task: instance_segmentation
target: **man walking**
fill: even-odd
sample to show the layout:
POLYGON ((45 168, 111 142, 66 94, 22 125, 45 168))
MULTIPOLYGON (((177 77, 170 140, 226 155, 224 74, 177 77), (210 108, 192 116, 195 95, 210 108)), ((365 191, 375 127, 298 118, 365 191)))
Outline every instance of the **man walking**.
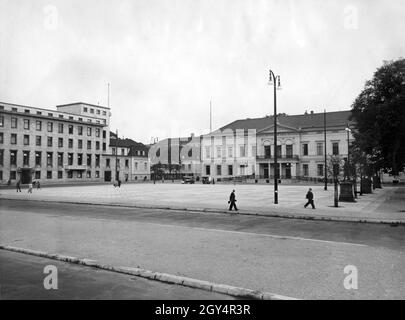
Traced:
POLYGON ((235 191, 234 189, 230 195, 230 197, 228 203, 230 204, 229 211, 232 211, 233 206, 234 207, 236 212, 237 211, 238 211, 237 207, 236 206, 236 200, 235 191))
POLYGON ((28 193, 32 193, 33 186, 32 181, 30 184, 29 182, 28 189, 28 193))
POLYGON ((16 184, 16 190, 17 192, 21 192, 21 187, 20 189, 21 183, 19 179, 16 184))
POLYGON ((306 199, 308 199, 307 203, 304 206, 305 209, 310 203, 312 207, 314 209, 315 209, 314 200, 313 201, 314 197, 314 194, 313 196, 312 190, 310 187, 306 195, 306 199))

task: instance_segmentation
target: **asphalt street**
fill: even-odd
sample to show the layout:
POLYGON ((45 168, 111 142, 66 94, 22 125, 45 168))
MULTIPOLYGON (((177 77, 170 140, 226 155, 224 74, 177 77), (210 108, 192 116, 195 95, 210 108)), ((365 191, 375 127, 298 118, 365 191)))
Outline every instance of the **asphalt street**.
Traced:
POLYGON ((148 209, 120 208, 114 207, 48 203, 33 201, 20 201, 0 200, 0 240, 1 244, 93 259, 117 266, 138 266, 151 270, 271 292, 297 298, 352 299, 384 298, 405 299, 405 228, 401 226, 339 222, 312 221, 276 218, 148 209), (359 285, 358 290, 346 290, 343 285, 345 275, 343 270, 348 264, 358 267, 359 285))
POLYGON ((90 267, 57 261, 25 254, 17 253, 4 250, 0 250, 0 298, 9 300, 20 299, 38 300, 67 299, 94 299, 147 300, 173 299, 178 300, 194 299, 198 300, 215 299, 235 299, 234 297, 177 285, 172 285, 137 277, 102 270, 90 267), (44 273, 44 268, 49 265, 57 267, 57 289, 45 288, 44 281, 50 272, 44 273))

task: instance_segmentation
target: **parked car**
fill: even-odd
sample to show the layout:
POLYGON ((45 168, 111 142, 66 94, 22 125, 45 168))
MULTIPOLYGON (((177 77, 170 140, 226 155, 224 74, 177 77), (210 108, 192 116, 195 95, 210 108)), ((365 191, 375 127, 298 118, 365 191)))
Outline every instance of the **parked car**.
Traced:
POLYGON ((202 177, 202 183, 205 184, 209 184, 213 183, 212 180, 212 178, 208 176, 204 176, 206 177, 202 177))
POLYGON ((194 184, 195 182, 195 181, 194 177, 184 177, 182 183, 185 184, 194 184))

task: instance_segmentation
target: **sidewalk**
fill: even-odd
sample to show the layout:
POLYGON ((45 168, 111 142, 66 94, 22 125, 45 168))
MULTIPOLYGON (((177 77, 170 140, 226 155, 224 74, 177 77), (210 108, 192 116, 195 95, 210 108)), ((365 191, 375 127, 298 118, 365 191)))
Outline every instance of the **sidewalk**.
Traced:
POLYGON ((125 184, 120 188, 115 188, 110 185, 76 186, 70 186, 55 188, 43 188, 39 190, 34 190, 32 194, 28 194, 24 188, 22 193, 18 193, 14 190, 0 190, 0 199, 18 199, 103 205, 149 208, 157 208, 218 213, 230 213, 227 209, 227 200, 232 189, 236 189, 237 204, 240 209, 239 214, 268 216, 289 218, 378 223, 405 224, 405 187, 386 186, 381 189, 375 189, 372 194, 366 194, 357 198, 355 203, 340 202, 338 208, 333 207, 333 187, 329 186, 328 190, 324 191, 322 186, 313 186, 316 209, 303 208, 307 186, 279 185, 279 205, 274 205, 273 200, 273 186, 267 185, 184 185, 167 182, 154 184, 125 184))

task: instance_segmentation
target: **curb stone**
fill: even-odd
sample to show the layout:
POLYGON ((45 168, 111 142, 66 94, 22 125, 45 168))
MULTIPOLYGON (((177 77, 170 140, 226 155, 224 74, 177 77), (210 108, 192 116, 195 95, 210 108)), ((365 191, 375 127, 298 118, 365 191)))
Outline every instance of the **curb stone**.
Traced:
POLYGON ((46 252, 9 246, 0 244, 0 249, 40 257, 51 259, 74 264, 78 264, 104 270, 136 276, 156 281, 172 284, 180 285, 228 295, 243 298, 248 298, 262 300, 298 300, 298 299, 281 295, 238 287, 223 284, 219 284, 207 281, 164 273, 156 272, 140 268, 126 267, 115 267, 113 266, 100 264, 95 260, 80 258, 58 254, 46 253, 46 252))
MULTIPOLYGON (((359 223, 386 224, 400 226, 405 226, 405 221, 399 220, 367 218, 361 217, 357 218, 333 216, 316 216, 304 215, 284 214, 275 212, 271 213, 252 212, 242 211, 238 210, 238 215, 252 216, 271 217, 289 219, 293 219, 317 221, 325 221, 359 223)), ((150 205, 132 205, 110 204, 83 202, 48 200, 24 199, 18 199, 22 201, 30 201, 45 202, 67 204, 99 206, 114 207, 131 208, 144 209, 152 209, 176 211, 207 213, 220 214, 230 214, 228 211, 219 209, 209 208, 192 208, 182 207, 178 208, 174 207, 154 206, 150 205)), ((11 198, 0 198, 6 200, 16 200, 11 198)))

